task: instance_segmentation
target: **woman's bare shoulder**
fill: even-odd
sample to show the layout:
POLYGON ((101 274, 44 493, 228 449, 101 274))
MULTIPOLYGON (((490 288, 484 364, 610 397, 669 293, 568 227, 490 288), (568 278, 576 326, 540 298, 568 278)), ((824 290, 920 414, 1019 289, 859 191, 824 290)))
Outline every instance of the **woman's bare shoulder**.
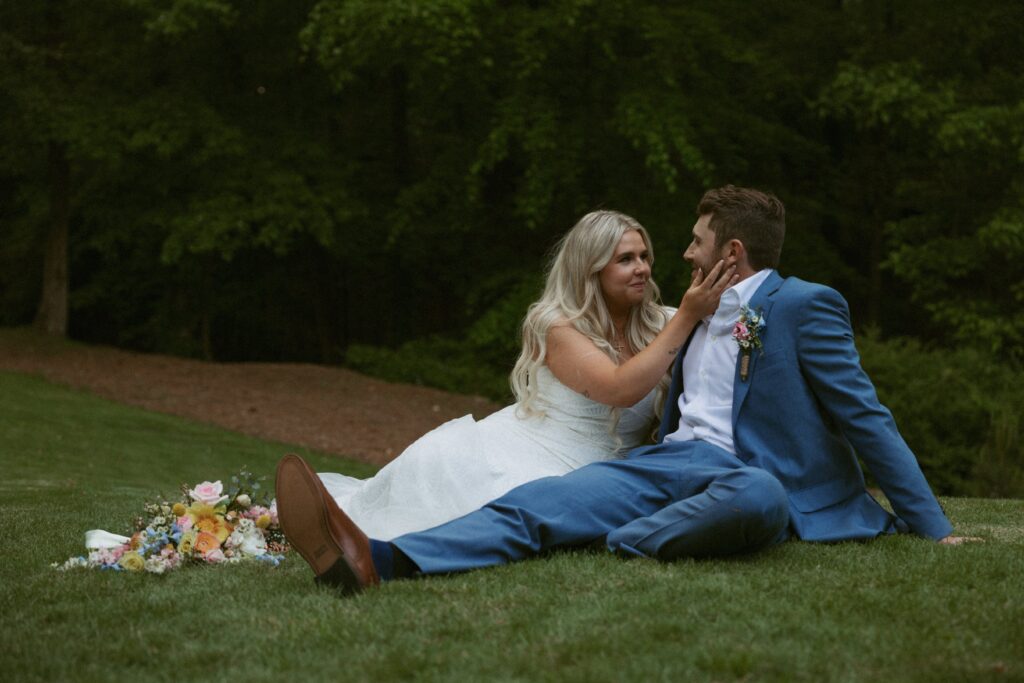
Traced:
POLYGON ((548 329, 548 335, 556 334, 558 337, 566 334, 581 334, 572 321, 564 317, 559 317, 551 323, 548 329))

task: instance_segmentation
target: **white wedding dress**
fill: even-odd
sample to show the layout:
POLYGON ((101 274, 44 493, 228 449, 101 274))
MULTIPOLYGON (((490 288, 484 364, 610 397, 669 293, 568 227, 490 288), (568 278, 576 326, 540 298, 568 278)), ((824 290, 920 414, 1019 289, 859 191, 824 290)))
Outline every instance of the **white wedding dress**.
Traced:
POLYGON ((538 406, 545 411, 544 417, 517 417, 514 404, 477 422, 469 415, 447 422, 417 440, 372 478, 363 480, 335 473, 320 473, 321 480, 341 507, 370 538, 389 540, 406 533, 430 528, 469 513, 517 486, 542 477, 562 475, 590 463, 621 457, 626 450, 644 442, 650 435, 655 409, 653 391, 631 408, 622 409, 614 434, 611 430, 611 407, 592 401, 564 386, 545 366, 538 371, 538 406))

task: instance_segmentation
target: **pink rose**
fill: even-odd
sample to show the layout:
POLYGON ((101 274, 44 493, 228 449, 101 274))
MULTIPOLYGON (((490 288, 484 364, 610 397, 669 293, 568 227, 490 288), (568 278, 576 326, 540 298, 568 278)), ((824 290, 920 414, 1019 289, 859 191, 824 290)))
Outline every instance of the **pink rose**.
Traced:
POLYGON ((191 517, 185 516, 181 517, 177 518, 176 523, 178 527, 182 532, 186 532, 192 529, 194 523, 191 517))
POLYGON ((259 518, 263 514, 269 514, 268 509, 262 506, 258 505, 253 505, 246 509, 243 513, 244 517, 255 520, 259 518))
POLYGON ((737 322, 734 329, 733 336, 738 339, 746 339, 749 335, 749 331, 746 325, 742 322, 737 322))
POLYGON ((223 495, 223 486, 220 480, 213 482, 203 482, 188 492, 193 501, 201 502, 212 506, 216 506, 227 500, 228 496, 223 495))
POLYGON ((98 549, 89 554, 89 560, 104 565, 112 565, 116 563, 123 551, 116 556, 114 554, 112 549, 98 549))
POLYGON ((205 553, 203 557, 207 563, 218 563, 223 562, 227 559, 222 549, 216 548, 205 553))
POLYGON ((174 550, 168 549, 164 549, 161 554, 169 569, 174 569, 180 564, 181 556, 174 550))

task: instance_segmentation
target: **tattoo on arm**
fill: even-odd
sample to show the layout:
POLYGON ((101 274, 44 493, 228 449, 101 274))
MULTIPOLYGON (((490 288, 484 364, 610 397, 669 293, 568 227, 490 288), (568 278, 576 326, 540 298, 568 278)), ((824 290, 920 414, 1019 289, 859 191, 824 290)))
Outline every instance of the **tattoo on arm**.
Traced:
POLYGON ((676 355, 680 351, 682 347, 678 346, 668 350, 668 355, 676 355))
POLYGON ((590 398, 590 394, 588 390, 584 390, 583 392, 583 396, 589 399, 590 398))

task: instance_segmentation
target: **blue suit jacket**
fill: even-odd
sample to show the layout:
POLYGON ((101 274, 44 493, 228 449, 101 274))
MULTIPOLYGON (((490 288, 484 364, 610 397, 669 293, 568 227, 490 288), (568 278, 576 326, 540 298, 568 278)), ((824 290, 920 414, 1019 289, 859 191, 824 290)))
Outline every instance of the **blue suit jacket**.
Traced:
MULTIPOLYGON (((735 450, 741 460, 772 473, 783 485, 789 497, 791 530, 803 540, 828 541, 868 538, 905 526, 923 536, 937 540, 953 530, 929 487, 914 456, 899 433, 890 412, 880 404, 873 385, 861 367, 855 346, 846 301, 834 289, 793 278, 784 279, 773 271, 752 297, 748 306, 763 313, 767 325, 761 332, 763 349, 753 352, 747 381, 741 381, 737 362, 732 413, 735 450), (856 455, 863 460, 890 501, 899 519, 888 513, 868 494, 856 455)), ((684 349, 676 360, 658 441, 678 426, 684 349)))

